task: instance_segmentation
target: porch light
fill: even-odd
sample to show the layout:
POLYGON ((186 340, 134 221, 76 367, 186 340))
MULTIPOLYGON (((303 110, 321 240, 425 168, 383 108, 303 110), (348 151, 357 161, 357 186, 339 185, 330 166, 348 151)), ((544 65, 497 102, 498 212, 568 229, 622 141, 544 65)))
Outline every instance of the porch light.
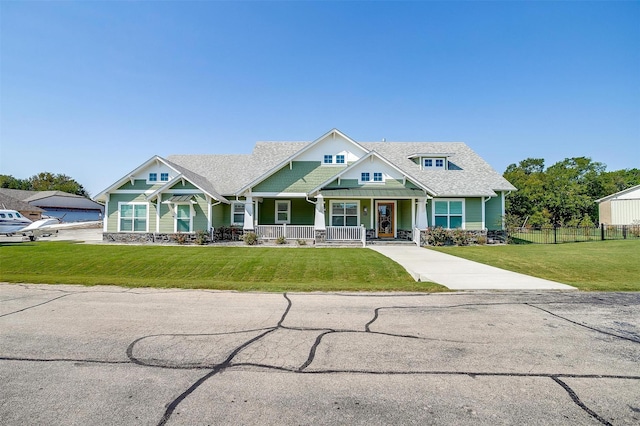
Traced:
POLYGON ((367 206, 364 206, 363 209, 363 214, 366 215, 367 215, 368 211, 368 210, 367 206))

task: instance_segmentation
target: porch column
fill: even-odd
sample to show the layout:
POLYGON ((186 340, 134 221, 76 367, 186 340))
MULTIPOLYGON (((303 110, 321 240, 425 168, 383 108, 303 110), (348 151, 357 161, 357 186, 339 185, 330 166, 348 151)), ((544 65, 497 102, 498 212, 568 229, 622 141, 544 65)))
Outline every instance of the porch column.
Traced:
POLYGON ((108 192, 106 195, 105 207, 103 217, 103 232, 108 232, 109 209, 110 194, 108 192))
POLYGON ((418 205, 417 214, 416 227, 419 229, 425 229, 428 227, 427 216, 426 206, 427 200, 426 198, 418 198, 418 205))
POLYGON ((323 195, 319 194, 316 197, 315 207, 314 226, 315 230, 326 230, 325 219, 325 215, 324 200, 323 195))
POLYGON ((412 234, 416 226, 416 200, 417 199, 413 198, 411 200, 411 216, 412 226, 411 225, 412 234))
POLYGON ((161 193, 157 195, 156 202, 156 233, 160 233, 161 210, 161 203, 162 195, 161 193))
POLYGON ((254 217, 253 208, 253 201, 252 196, 247 196, 245 200, 244 221, 243 230, 254 230, 254 222, 253 215, 254 217))

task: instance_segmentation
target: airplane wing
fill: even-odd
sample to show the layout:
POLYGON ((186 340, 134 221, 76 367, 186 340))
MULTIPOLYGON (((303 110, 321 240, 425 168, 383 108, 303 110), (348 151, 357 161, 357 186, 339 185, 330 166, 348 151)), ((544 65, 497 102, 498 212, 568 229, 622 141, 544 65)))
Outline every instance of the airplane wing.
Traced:
POLYGON ((99 221, 81 222, 62 223, 56 218, 45 218, 33 222, 24 228, 15 233, 21 233, 25 235, 29 235, 29 239, 33 241, 44 234, 53 233, 61 229, 73 229, 97 226, 103 222, 99 221))

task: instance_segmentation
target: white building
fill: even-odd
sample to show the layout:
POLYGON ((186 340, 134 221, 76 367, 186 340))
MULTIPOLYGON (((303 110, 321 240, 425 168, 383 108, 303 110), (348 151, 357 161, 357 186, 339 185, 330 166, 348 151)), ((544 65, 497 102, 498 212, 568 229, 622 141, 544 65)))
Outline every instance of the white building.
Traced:
POLYGON ((640 185, 638 185, 597 200, 596 201, 599 205, 599 219, 600 223, 610 225, 628 225, 640 223, 640 185))

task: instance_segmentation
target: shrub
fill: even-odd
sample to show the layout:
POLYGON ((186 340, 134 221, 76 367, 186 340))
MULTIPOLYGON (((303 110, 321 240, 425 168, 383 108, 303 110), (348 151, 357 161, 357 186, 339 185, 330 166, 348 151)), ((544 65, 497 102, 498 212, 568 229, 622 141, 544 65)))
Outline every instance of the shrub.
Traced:
POLYGON ((256 245, 258 240, 257 234, 253 232, 246 232, 242 237, 243 241, 248 245, 256 245))
POLYGON ((476 244, 480 245, 484 245, 487 244, 487 237, 484 235, 478 235, 476 238, 476 244))
POLYGON ((469 234, 465 231, 461 229, 456 229, 452 231, 452 233, 451 238, 454 244, 458 246, 464 246, 469 245, 470 239, 470 238, 469 234))
POLYGON ((298 245, 302 246, 307 245, 307 244, 306 240, 302 239, 298 239, 297 242, 298 245))
POLYGON ((176 243, 182 245, 186 244, 187 240, 187 235, 182 233, 176 233, 178 234, 174 234, 173 238, 176 243))
POLYGON ((207 244, 209 239, 207 231, 201 230, 196 231, 195 244, 199 245, 203 245, 207 244))
POLYGON ((427 244, 435 246, 442 246, 446 244, 449 239, 449 232, 441 227, 431 228, 428 233, 427 240, 427 244))
POLYGON ((282 245, 287 243, 285 238, 284 236, 280 236, 275 240, 276 244, 282 245))

